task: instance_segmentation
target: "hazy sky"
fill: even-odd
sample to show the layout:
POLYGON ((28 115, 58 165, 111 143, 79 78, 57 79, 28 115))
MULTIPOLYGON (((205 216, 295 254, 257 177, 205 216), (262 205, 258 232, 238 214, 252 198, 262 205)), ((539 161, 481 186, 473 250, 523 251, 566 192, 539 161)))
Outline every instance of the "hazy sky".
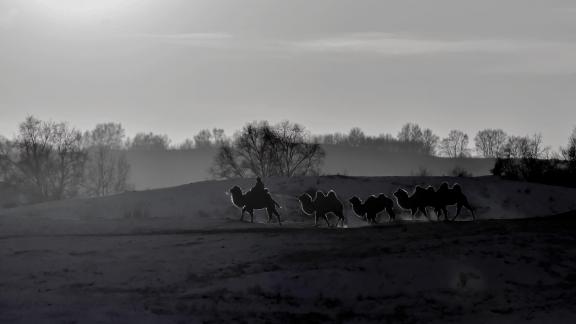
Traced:
POLYGON ((369 134, 396 133, 404 122, 415 121, 443 136, 452 128, 459 128, 473 135, 479 128, 498 127, 519 135, 541 131, 547 143, 556 147, 564 143, 576 121, 576 3, 572 0, 437 0, 433 1, 343 0, 0 0, 0 134, 11 136, 26 115, 31 114, 44 119, 65 120, 82 129, 92 128, 97 122, 114 121, 122 122, 130 134, 149 130, 167 134, 176 142, 191 136, 201 128, 221 127, 231 131, 254 119, 290 120, 302 123, 315 133, 345 131, 359 125, 369 134))

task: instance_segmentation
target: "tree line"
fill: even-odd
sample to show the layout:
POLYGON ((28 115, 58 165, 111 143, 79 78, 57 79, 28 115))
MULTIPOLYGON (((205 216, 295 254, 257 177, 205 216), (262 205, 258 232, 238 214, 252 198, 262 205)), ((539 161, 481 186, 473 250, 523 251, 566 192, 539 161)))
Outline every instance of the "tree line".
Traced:
POLYGON ((396 153, 400 152, 452 158, 470 157, 474 151, 476 156, 495 159, 494 174, 511 179, 520 179, 545 182, 551 179, 573 179, 566 172, 576 173, 576 128, 570 137, 568 145, 556 153, 544 144, 541 134, 525 136, 509 135, 501 129, 485 129, 478 132, 473 139, 474 149, 470 148, 469 135, 460 130, 450 130, 446 137, 441 138, 431 130, 414 123, 406 123, 395 136, 388 134, 373 136, 366 135, 359 127, 352 128, 348 133, 336 133, 320 135, 311 134, 303 125, 287 121, 272 125, 264 121, 249 123, 231 136, 227 136, 222 128, 203 129, 181 143, 173 145, 168 136, 154 133, 139 133, 130 139, 120 123, 104 123, 96 125, 94 129, 83 132, 72 127, 68 123, 45 121, 29 116, 20 124, 16 135, 9 139, 0 136, 0 181, 19 187, 28 192, 33 192, 39 201, 54 200, 83 196, 89 197, 115 194, 132 188, 129 182, 130 167, 126 155, 128 150, 139 151, 213 149, 215 156, 210 172, 216 178, 226 178, 260 176, 294 176, 319 174, 326 155, 325 148, 330 145, 335 146, 365 148, 396 153))
POLYGON ((32 196, 33 202, 55 200, 83 196, 91 197, 108 195, 125 191, 131 188, 128 182, 130 167, 122 150, 125 144, 125 132, 120 124, 112 123, 99 124, 92 130, 83 133, 64 122, 43 121, 31 116, 19 125, 18 132, 12 139, 0 138, 0 180, 32 196))

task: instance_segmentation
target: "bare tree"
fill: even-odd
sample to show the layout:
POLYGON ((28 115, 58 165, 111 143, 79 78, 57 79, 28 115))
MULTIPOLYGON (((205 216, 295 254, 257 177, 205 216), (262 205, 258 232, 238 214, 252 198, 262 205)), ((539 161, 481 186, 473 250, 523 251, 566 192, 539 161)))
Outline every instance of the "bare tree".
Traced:
POLYGON ((548 158, 550 150, 549 146, 544 145, 542 133, 536 133, 529 137, 529 144, 530 152, 529 150, 530 157, 531 157, 535 159, 544 159, 548 158))
POLYGON ((576 171, 576 128, 574 128, 569 138, 568 144, 566 148, 561 149, 562 155, 567 162, 568 162, 570 170, 574 172, 576 171))
POLYGON ((52 167, 53 174, 50 178, 52 191, 51 195, 53 199, 62 199, 77 196, 83 179, 83 172, 87 157, 86 152, 82 147, 82 132, 69 128, 66 123, 53 124, 52 132, 54 133, 53 138, 54 165, 52 167))
POLYGON ((406 142, 418 142, 422 140, 423 132, 418 124, 412 123, 406 123, 401 129, 401 130, 397 136, 398 140, 406 142))
POLYGON ((109 123, 97 125, 93 130, 85 133, 85 144, 88 154, 88 160, 86 164, 84 180, 84 189, 89 196, 103 196, 122 192, 132 187, 128 183, 130 167, 123 147, 125 140, 125 132, 121 124, 109 123))
POLYGON ((227 140, 224 129, 217 128, 213 128, 212 133, 212 135, 214 142, 215 145, 223 145, 227 140))
POLYGON ((70 127, 65 123, 43 122, 29 115, 20 125, 18 136, 12 141, 4 141, 0 149, 0 159, 5 178, 14 184, 27 188, 32 188, 35 193, 41 196, 43 200, 60 199, 77 196, 82 177, 83 170, 86 159, 86 153, 82 146, 82 136, 80 132, 70 127))
POLYGON ((366 136, 362 130, 358 127, 353 127, 350 131, 348 135, 348 143, 352 146, 359 146, 365 142, 366 136))
POLYGON ((434 155, 439 141, 439 137, 434 134, 432 130, 428 128, 423 130, 418 124, 412 123, 406 123, 402 128, 397 137, 398 141, 402 142, 409 143, 417 144, 420 152, 429 155, 434 155))
POLYGON ((177 149, 180 150, 192 150, 196 147, 195 146, 194 140, 187 138, 185 141, 178 145, 177 149))
POLYGON ((239 178, 243 178, 247 172, 243 165, 243 163, 241 159, 232 146, 228 143, 224 143, 219 149, 214 160, 213 166, 210 168, 210 172, 215 178, 220 179, 239 178))
POLYGON ((465 157, 469 155, 468 142, 468 135, 463 132, 459 130, 451 130, 448 136, 441 141, 440 148, 441 153, 448 157, 454 158, 461 157, 465 157))
POLYGON ((422 134, 422 138, 421 141, 423 148, 423 153, 427 154, 428 155, 435 155, 439 140, 440 140, 438 136, 433 133, 432 131, 433 130, 426 128, 422 134))
POLYGON ((283 176, 290 177, 297 175, 304 175, 318 173, 318 167, 325 155, 324 151, 318 143, 310 141, 310 136, 301 125, 287 121, 283 121, 275 127, 275 131, 277 140, 274 144, 275 148, 274 152, 277 154, 278 173, 283 176))
POLYGON ((502 156, 505 146, 508 135, 501 129, 485 129, 478 132, 474 139, 475 143, 476 151, 482 156, 488 158, 497 158, 502 156))
POLYGON ((168 150, 171 142, 167 135, 160 135, 156 134, 149 132, 151 133, 138 133, 132 140, 129 145, 130 149, 137 150, 168 150))
POLYGON ((318 168, 324 157, 324 152, 318 143, 312 142, 302 126, 288 122, 281 123, 273 127, 265 122, 247 124, 240 133, 236 134, 235 138, 231 144, 226 143, 220 147, 211 171, 215 177, 224 178, 250 176, 288 176, 312 174, 318 172, 318 168))
POLYGON ((506 158, 513 159, 538 159, 546 157, 546 156, 549 151, 549 147, 543 146, 543 139, 541 134, 535 134, 531 136, 510 136, 507 141, 503 149, 503 154, 506 158))
POLYGON ((212 137, 212 133, 208 129, 204 129, 200 131, 194 136, 194 140, 196 148, 204 148, 211 147, 212 145, 211 141, 212 137))

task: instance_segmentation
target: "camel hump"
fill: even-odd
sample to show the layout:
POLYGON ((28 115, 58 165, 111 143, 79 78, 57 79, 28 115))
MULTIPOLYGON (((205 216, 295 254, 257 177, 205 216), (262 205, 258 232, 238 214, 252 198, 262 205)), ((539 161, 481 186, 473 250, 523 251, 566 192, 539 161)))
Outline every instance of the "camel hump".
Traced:
POLYGON ((445 190, 449 188, 449 186, 447 182, 443 182, 440 186, 439 190, 445 190))
POLYGON ((394 194, 394 195, 398 197, 399 196, 405 195, 404 196, 408 194, 407 191, 401 188, 398 188, 394 194))
POLYGON ((458 193, 462 193, 462 189, 460 184, 456 183, 455 183, 453 187, 453 190, 458 193))
POLYGON ((418 193, 422 193, 426 191, 426 189, 424 189, 424 188, 420 186, 416 186, 415 188, 415 192, 418 193))
POLYGON ((319 190, 319 191, 316 192, 314 199, 315 201, 320 199, 321 200, 325 199, 326 197, 326 196, 323 192, 319 190))
POLYGON ((431 192, 429 193, 434 193, 435 191, 434 187, 432 186, 428 186, 426 189, 426 191, 431 192))
POLYGON ((327 199, 334 201, 338 201, 339 200, 335 191, 334 190, 330 190, 327 195, 327 199))

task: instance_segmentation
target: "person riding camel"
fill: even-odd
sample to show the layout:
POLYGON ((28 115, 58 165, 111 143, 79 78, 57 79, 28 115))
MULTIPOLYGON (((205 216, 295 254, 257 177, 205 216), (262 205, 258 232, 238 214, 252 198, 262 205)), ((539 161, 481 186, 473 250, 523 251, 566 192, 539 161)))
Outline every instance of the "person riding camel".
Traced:
POLYGON ((260 177, 257 177, 256 181, 256 185, 253 187, 251 191, 256 193, 259 194, 264 194, 268 193, 268 191, 262 181, 260 177))
POLYGON ((259 196, 263 196, 270 200, 274 201, 274 204, 280 206, 274 200, 270 194, 268 189, 265 186, 260 177, 257 177, 256 182, 256 183, 252 189, 250 190, 250 194, 253 195, 259 196))

